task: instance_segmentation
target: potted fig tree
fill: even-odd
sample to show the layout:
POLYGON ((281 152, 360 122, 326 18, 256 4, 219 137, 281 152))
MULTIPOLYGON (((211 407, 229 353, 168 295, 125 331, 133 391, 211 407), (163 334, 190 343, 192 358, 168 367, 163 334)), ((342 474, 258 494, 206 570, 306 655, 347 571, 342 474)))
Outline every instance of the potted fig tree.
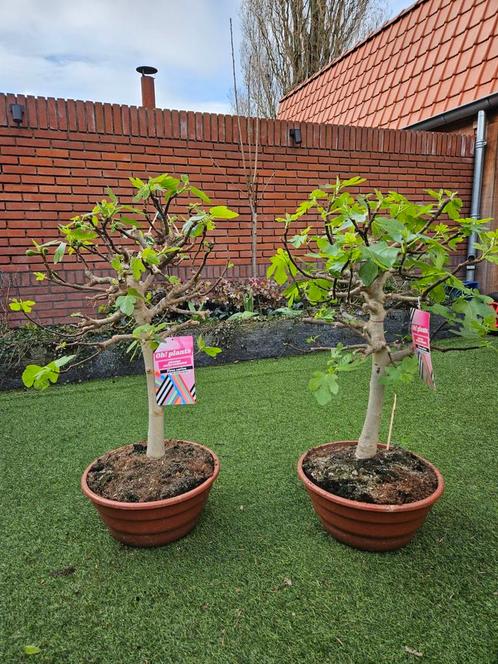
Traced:
POLYGON ((440 317, 439 331, 448 325, 464 344, 433 346, 432 350, 460 350, 481 345, 488 330, 495 322, 489 298, 466 286, 462 279, 462 271, 483 261, 498 262, 498 231, 486 230, 485 220, 461 217, 462 201, 453 192, 428 190, 429 202, 417 205, 397 192, 352 195, 348 189, 360 185, 366 180, 355 177, 314 190, 295 212, 278 220, 284 223, 283 245, 272 258, 268 272, 280 285, 287 284, 286 294, 290 305, 299 299, 310 312, 310 322, 348 328, 358 337, 358 343, 348 347, 338 346, 332 349, 325 369, 314 373, 308 385, 320 404, 328 404, 338 392, 340 373, 353 370, 367 360, 372 361, 368 402, 363 427, 357 440, 333 442, 310 450, 299 459, 298 473, 310 495, 316 512, 327 530, 340 541, 361 549, 383 551, 399 548, 411 540, 433 504, 443 493, 443 479, 439 471, 427 461, 399 447, 387 447, 379 442, 386 383, 409 382, 421 370, 428 383, 432 382, 428 335, 425 329, 425 349, 402 337, 389 344, 386 338, 386 315, 389 310, 398 307, 412 308, 415 323, 432 313, 440 317), (455 258, 471 234, 475 240, 475 256, 455 258))
MULTIPOLYGON (((26 386, 41 390, 57 381, 61 373, 91 359, 116 344, 125 343, 131 353, 141 350, 145 369, 148 403, 148 431, 146 441, 111 451, 90 464, 84 473, 81 482, 83 492, 93 503, 114 537, 124 543, 139 546, 156 546, 178 539, 190 531, 197 521, 219 471, 219 462, 214 452, 196 443, 164 439, 164 407, 157 402, 153 354, 159 343, 198 323, 198 314, 193 314, 188 302, 206 297, 209 286, 201 278, 205 264, 215 245, 207 239, 217 219, 231 219, 238 215, 224 205, 212 205, 207 195, 192 185, 186 176, 179 178, 165 174, 145 180, 129 178, 135 190, 134 205, 121 204, 111 190, 89 213, 73 217, 68 224, 59 226, 60 239, 42 243, 33 240, 33 247, 27 253, 38 267, 35 277, 86 294, 86 309, 72 315, 73 323, 62 331, 49 328, 60 340, 59 347, 67 353, 44 366, 28 365, 21 376, 26 386), (70 280, 59 268, 67 258, 77 263, 85 277, 80 281, 70 280), (186 276, 182 281, 177 268, 186 264, 186 276), (77 348, 83 355, 79 356, 71 351, 77 348)), ((41 326, 33 312, 35 301, 15 299, 10 304, 11 310, 23 312, 31 322, 41 326)), ((214 355, 219 349, 208 347, 200 338, 199 349, 214 355)))

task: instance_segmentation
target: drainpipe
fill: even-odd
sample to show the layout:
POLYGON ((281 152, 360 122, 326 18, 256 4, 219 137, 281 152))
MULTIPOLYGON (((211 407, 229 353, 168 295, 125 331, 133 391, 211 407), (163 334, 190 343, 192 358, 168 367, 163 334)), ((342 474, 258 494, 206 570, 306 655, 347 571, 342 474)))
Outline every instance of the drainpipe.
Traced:
MULTIPOLYGON (((482 186, 484 167, 484 161, 486 142, 486 114, 484 110, 479 110, 477 116, 476 140, 475 145, 474 167, 471 204, 470 214, 471 218, 479 219, 481 210, 481 200, 482 186)), ((469 238, 467 250, 467 259, 473 260, 476 256, 475 245, 477 237, 474 231, 469 238)), ((466 282, 475 282, 476 265, 469 265, 466 269, 466 282)))

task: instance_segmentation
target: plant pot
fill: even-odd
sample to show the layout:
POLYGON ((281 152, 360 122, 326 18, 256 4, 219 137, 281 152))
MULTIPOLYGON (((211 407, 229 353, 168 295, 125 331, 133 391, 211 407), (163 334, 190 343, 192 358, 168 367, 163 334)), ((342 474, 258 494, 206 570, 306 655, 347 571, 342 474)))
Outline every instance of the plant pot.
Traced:
POLYGON ((88 487, 87 476, 95 461, 86 468, 81 479, 81 487, 84 494, 93 503, 114 539, 131 546, 142 547, 152 547, 164 545, 182 538, 194 528, 207 501, 210 489, 219 474, 220 464, 216 454, 204 446, 198 445, 211 454, 214 464, 213 474, 199 486, 183 494, 170 498, 155 501, 136 503, 115 501, 97 495, 88 487))
MULTIPOLYGON (((311 498, 313 507, 324 527, 333 537, 341 542, 358 549, 380 552, 399 549, 410 542, 425 519, 432 506, 442 494, 444 489, 444 480, 438 469, 421 457, 417 457, 433 470, 437 478, 437 489, 425 499, 401 505, 380 505, 351 500, 327 492, 310 481, 303 471, 302 465, 305 458, 313 450, 308 450, 298 461, 298 476, 303 483, 311 498)), ((356 441, 337 441, 319 447, 339 448, 356 445, 356 441)), ((379 446, 385 449, 385 444, 379 446)))

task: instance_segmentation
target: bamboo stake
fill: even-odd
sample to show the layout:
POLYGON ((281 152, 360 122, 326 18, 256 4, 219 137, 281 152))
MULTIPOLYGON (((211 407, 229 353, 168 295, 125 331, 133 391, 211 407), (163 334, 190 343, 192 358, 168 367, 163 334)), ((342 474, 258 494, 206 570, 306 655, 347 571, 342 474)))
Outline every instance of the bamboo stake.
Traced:
POLYGON ((392 408, 389 427, 387 442, 386 449, 389 450, 390 448, 391 439, 394 419, 396 407, 397 400, 397 396, 395 392, 394 394, 393 404, 392 408))

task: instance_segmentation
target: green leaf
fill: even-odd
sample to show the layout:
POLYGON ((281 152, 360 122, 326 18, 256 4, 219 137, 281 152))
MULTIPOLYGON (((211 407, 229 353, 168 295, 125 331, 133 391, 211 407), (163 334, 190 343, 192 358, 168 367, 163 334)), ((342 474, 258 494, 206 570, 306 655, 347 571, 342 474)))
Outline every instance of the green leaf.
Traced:
POLYGON ((318 199, 325 198, 327 197, 327 193, 320 189, 315 189, 310 193, 309 198, 312 199, 318 199))
POLYGON ((225 206, 214 206, 209 209, 210 216, 216 219, 232 219, 238 217, 238 213, 237 213, 225 206))
POLYGON ((203 350, 203 352, 207 354, 209 356, 215 358, 218 354, 222 352, 221 348, 217 347, 210 346, 206 346, 203 350))
POLYGON ((76 355, 71 355, 69 356, 64 356, 55 360, 44 366, 36 365, 28 365, 23 372, 22 377, 23 384, 29 388, 33 387, 34 389, 41 390, 46 389, 50 383, 56 383, 59 377, 60 368, 70 362, 76 355))
POLYGON ((425 191, 428 195, 437 200, 441 200, 442 198, 443 193, 442 190, 438 191, 436 191, 432 189, 425 189, 425 191))
POLYGON ((116 272, 118 272, 123 269, 122 268, 122 263, 121 256, 117 255, 112 258, 111 262, 111 266, 113 267, 116 272))
POLYGON ((130 262, 130 267, 135 281, 140 281, 141 276, 146 269, 140 257, 134 256, 130 262))
POLYGON ((64 366, 70 362, 75 358, 75 355, 71 355, 67 356, 63 356, 53 361, 54 364, 59 368, 63 367, 64 366))
POLYGON ((302 235, 297 235, 293 236, 290 240, 290 242, 295 248, 299 248, 304 245, 307 241, 308 239, 308 235, 306 234, 300 234, 302 235))
POLYGON ((23 372, 22 376, 22 380, 23 384, 27 387, 32 387, 37 376, 44 367, 37 365, 28 365, 23 372))
POLYGON ((379 271, 379 268, 377 264, 371 260, 368 260, 361 265, 358 273, 361 280, 366 287, 369 287, 373 282, 377 276, 379 271))
POLYGON ((384 241, 381 241, 362 248, 362 253, 365 258, 371 258, 381 269, 386 270, 391 268, 396 261, 399 252, 399 248, 390 246, 384 241))
POLYGON ((197 339, 197 347, 199 351, 203 352, 209 356, 214 358, 223 351, 220 348, 212 346, 207 346, 204 339, 201 334, 197 339))
POLYGON ((124 216, 122 216, 117 219, 117 223, 131 226, 136 228, 139 227, 140 223, 139 221, 130 217, 124 216))
POLYGON ((139 189, 145 186, 145 184, 140 178, 130 177, 129 178, 129 179, 132 185, 137 189, 139 189))
POLYGON ((176 193, 180 184, 180 180, 166 173, 149 179, 148 186, 151 190, 151 191, 155 191, 159 189, 166 190, 170 195, 176 193))
POLYGON ((358 176, 353 176, 353 177, 346 180, 344 180, 340 182, 341 188, 343 188, 351 186, 355 186, 361 184, 366 181, 366 179, 362 177, 358 176))
POLYGON ((181 231, 185 234, 190 234, 194 237, 198 237, 206 230, 212 230, 214 227, 214 223, 205 212, 199 212, 188 219, 184 224, 181 231))
POLYGON ((112 187, 107 187, 105 191, 110 200, 115 204, 119 201, 111 188, 112 187))
POLYGON ((281 307, 276 309, 271 313, 274 315, 280 315, 285 317, 289 317, 289 318, 301 316, 302 312, 302 311, 297 309, 293 309, 289 307, 281 307))
POLYGON ((142 295, 137 289, 131 287, 127 289, 127 294, 130 295, 134 296, 137 299, 144 299, 142 295))
POLYGON ((316 371, 313 374, 308 384, 310 391, 312 391, 319 405, 325 405, 331 401, 333 396, 337 394, 339 390, 339 387, 336 375, 333 373, 316 371))
POLYGON ((459 220, 460 218, 461 201, 455 198, 447 203, 443 211, 448 215, 448 217, 454 221, 459 220))
POLYGON ((200 199, 203 203, 208 204, 212 201, 211 200, 207 194, 201 190, 193 186, 190 186, 190 192, 195 196, 200 199))
MULTIPOLYGON (((86 225, 75 227, 72 224, 65 227, 61 227, 61 230, 64 234, 70 246, 87 245, 91 245, 93 240, 97 237, 97 233, 86 225)), ((60 244, 58 250, 61 249, 60 244)))
POLYGON ((373 226, 375 231, 387 234, 390 238, 396 242, 401 242, 406 228, 404 224, 398 220, 393 218, 377 217, 374 222, 373 226))
POLYGON ((431 290, 429 296, 430 300, 435 303, 439 303, 443 302, 446 298, 446 290, 444 284, 440 284, 431 290))
POLYGON ((283 285, 288 279, 289 275, 295 275, 297 271, 295 267, 291 262, 287 253, 283 249, 279 248, 276 253, 271 259, 271 263, 267 270, 267 278, 273 278, 279 285, 283 285))
POLYGON ((245 311, 237 312, 229 316, 227 320, 242 320, 251 318, 255 316, 257 316, 257 312, 247 310, 245 311))
POLYGON ((125 315, 129 316, 133 316, 134 309, 137 299, 134 295, 126 294, 128 295, 123 295, 119 296, 116 300, 116 305, 125 315))
POLYGON ((53 260, 54 264, 61 262, 64 256, 66 248, 66 244, 65 242, 61 242, 58 247, 54 253, 53 260))
POLYGON ((36 304, 35 301, 29 300, 24 300, 13 298, 9 304, 9 309, 13 311, 21 311, 25 313, 31 313, 33 308, 36 304))
POLYGON ((317 304, 329 298, 331 285, 329 281, 324 279, 314 279, 306 282, 305 288, 307 297, 311 304, 317 304))
POLYGON ((40 648, 34 645, 27 645, 25 646, 24 647, 24 654, 29 655, 35 655, 40 653, 41 652, 40 648))
POLYGON ((133 330, 132 335, 138 340, 150 338, 153 333, 154 329, 152 325, 148 324, 145 324, 138 326, 133 330))
POLYGON ((397 386, 395 385, 402 384, 411 383, 418 374, 418 361, 415 355, 406 356, 397 366, 388 366, 385 371, 384 375, 380 378, 380 382, 386 385, 397 386))
POLYGON ((145 248, 142 252, 142 257, 143 261, 144 261, 150 265, 158 265, 159 263, 159 258, 157 252, 153 249, 149 247, 145 248))
POLYGON ((34 272, 35 277, 36 281, 43 281, 47 279, 47 275, 45 273, 41 272, 34 272))
POLYGON ((181 282, 180 278, 175 275, 169 275, 165 277, 167 281, 174 286, 180 284, 181 282))

